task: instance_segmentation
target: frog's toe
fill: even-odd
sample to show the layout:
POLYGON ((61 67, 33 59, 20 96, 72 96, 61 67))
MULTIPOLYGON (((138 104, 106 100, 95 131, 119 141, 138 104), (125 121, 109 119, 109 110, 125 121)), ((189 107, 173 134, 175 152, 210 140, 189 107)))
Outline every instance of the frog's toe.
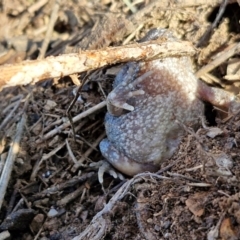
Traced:
POLYGON ((103 177, 104 173, 106 173, 110 174, 113 178, 123 180, 125 179, 123 175, 115 170, 108 162, 104 160, 101 160, 95 163, 91 163, 90 166, 93 167, 98 168, 98 179, 100 184, 103 184, 103 177))

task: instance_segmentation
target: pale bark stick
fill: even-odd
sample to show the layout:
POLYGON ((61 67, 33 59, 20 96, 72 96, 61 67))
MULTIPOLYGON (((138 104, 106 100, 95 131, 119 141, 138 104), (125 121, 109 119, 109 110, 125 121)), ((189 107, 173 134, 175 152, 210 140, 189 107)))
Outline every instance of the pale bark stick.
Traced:
POLYGON ((60 0, 55 0, 55 1, 51 15, 49 25, 48 23, 48 28, 46 34, 46 35, 42 44, 42 45, 38 59, 43 59, 47 50, 47 48, 51 39, 51 38, 53 31, 54 26, 56 21, 57 21, 59 9, 60 7, 60 0))
POLYGON ((26 118, 25 114, 23 114, 21 119, 17 126, 16 134, 12 143, 12 145, 9 151, 5 164, 2 174, 0 178, 0 209, 1 209, 4 198, 6 191, 11 175, 13 167, 15 160, 16 159, 20 149, 20 144, 22 137, 24 127, 26 123, 26 118))
POLYGON ((92 70, 111 64, 131 61, 146 60, 176 56, 193 55, 196 51, 192 44, 186 41, 178 41, 166 42, 166 38, 161 38, 156 40, 142 43, 137 43, 129 45, 96 50, 92 50, 82 51, 78 53, 65 54, 55 57, 52 56, 42 60, 25 61, 19 64, 0 66, 0 90, 4 87, 29 84, 34 84, 39 81, 44 79, 61 77, 81 72, 92 70))

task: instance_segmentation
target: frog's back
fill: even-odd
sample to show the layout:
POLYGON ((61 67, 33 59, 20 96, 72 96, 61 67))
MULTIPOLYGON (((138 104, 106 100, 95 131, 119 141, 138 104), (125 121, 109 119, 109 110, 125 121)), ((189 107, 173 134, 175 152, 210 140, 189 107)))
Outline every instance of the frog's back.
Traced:
MULTIPOLYGON (((132 81, 134 87, 133 91, 140 89, 144 91, 144 94, 135 96, 128 99, 128 103, 134 107, 134 110, 116 117, 108 113, 105 120, 107 135, 110 142, 114 144, 119 151, 122 152, 130 158, 140 161, 159 162, 164 158, 170 157, 178 145, 183 134, 183 130, 179 123, 180 122, 186 125, 194 125, 199 121, 203 108, 203 104, 196 96, 197 87, 198 82, 190 69, 185 70, 186 66, 190 66, 187 58, 170 58, 162 60, 157 60, 144 63, 139 63, 140 67, 136 78, 136 82, 132 81), (143 79, 138 80, 138 76, 145 75, 143 79)), ((124 86, 128 87, 123 81, 116 89, 115 94, 122 94, 117 90, 124 86)))

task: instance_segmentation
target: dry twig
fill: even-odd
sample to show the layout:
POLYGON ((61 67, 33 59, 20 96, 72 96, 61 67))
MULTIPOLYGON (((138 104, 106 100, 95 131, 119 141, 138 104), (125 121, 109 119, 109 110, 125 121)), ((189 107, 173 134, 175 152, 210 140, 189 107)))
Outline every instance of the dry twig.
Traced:
POLYGON ((230 46, 224 51, 220 54, 219 54, 217 58, 216 58, 211 62, 210 62, 205 66, 201 68, 201 69, 197 71, 195 75, 198 77, 200 77, 206 73, 210 72, 212 70, 221 64, 229 58, 233 56, 234 54, 239 53, 240 49, 240 43, 236 43, 230 46))
POLYGON ((21 120, 18 124, 17 127, 16 134, 11 147, 9 151, 8 155, 2 174, 0 180, 0 210, 1 208, 6 191, 13 167, 14 162, 18 154, 20 147, 20 143, 22 136, 24 127, 26 123, 26 118, 25 114, 23 114, 21 120))
POLYGON ((64 141, 63 143, 59 145, 54 149, 47 154, 44 154, 41 159, 41 160, 36 163, 33 169, 33 171, 30 178, 32 180, 34 180, 36 176, 38 171, 39 171, 39 167, 40 167, 42 163, 51 157, 55 154, 61 149, 65 146, 66 143, 64 141))
POLYGON ((54 26, 55 23, 58 17, 58 13, 60 6, 60 0, 55 0, 55 1, 51 15, 49 25, 48 23, 48 27, 45 38, 44 39, 40 52, 38 59, 43 59, 44 57, 48 46, 51 38, 54 26))
MULTIPOLYGON (((76 116, 72 119, 74 123, 84 118, 98 110, 106 106, 106 101, 104 101, 83 112, 76 116)), ((70 126, 70 121, 68 121, 57 127, 43 136, 42 139, 38 140, 37 143, 43 142, 44 141, 54 136, 62 130, 70 126)))
POLYGON ((83 51, 79 53, 65 54, 55 57, 49 57, 42 60, 26 61, 19 64, 9 65, 5 65, 0 67, 1 74, 0 79, 0 88, 12 86, 30 84, 30 83, 34 84, 39 81, 45 79, 66 76, 72 74, 96 69, 111 64, 123 62, 143 60, 147 60, 172 56, 181 56, 192 55, 196 52, 192 44, 186 41, 180 41, 166 42, 166 39, 161 38, 154 41, 145 42, 140 44, 134 44, 97 50, 93 50, 83 51))
POLYGON ((84 160, 91 154, 94 149, 95 148, 96 148, 102 139, 104 138, 105 134, 104 132, 103 134, 102 134, 96 139, 94 143, 92 143, 92 145, 94 148, 90 147, 82 156, 79 161, 77 161, 72 168, 72 171, 76 171, 80 166, 82 166, 84 160))
POLYGON ((8 114, 2 122, 0 126, 0 130, 1 130, 9 123, 10 119, 12 119, 14 114, 20 105, 20 104, 22 100, 22 96, 15 105, 11 112, 8 114))
POLYGON ((213 31, 217 26, 217 25, 222 17, 224 13, 226 8, 229 1, 230 0, 223 0, 222 4, 221 5, 218 13, 214 21, 208 29, 200 39, 197 44, 197 48, 198 47, 202 46, 206 44, 206 41, 208 41, 213 31))

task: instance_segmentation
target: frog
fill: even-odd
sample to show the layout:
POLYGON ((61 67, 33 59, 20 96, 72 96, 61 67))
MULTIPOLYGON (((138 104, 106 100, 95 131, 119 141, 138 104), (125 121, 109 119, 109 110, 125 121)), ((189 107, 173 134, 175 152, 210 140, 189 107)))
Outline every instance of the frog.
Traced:
MULTIPOLYGON (((146 171, 153 172, 158 171, 162 163, 173 156, 186 133, 184 126, 193 128, 199 126, 201 118, 204 114, 204 102, 209 102, 215 106, 221 106, 229 108, 235 100, 235 95, 218 88, 209 86, 200 80, 195 76, 192 62, 189 56, 176 56, 157 59, 147 61, 129 62, 124 65, 116 76, 113 85, 113 89, 107 96, 107 111, 104 122, 107 137, 101 141, 99 147, 104 158, 116 169, 125 175, 132 176, 146 171)), ((152 29, 141 41, 146 41, 156 39, 160 37, 165 38, 169 41, 176 41, 177 39, 169 29, 152 29)))

